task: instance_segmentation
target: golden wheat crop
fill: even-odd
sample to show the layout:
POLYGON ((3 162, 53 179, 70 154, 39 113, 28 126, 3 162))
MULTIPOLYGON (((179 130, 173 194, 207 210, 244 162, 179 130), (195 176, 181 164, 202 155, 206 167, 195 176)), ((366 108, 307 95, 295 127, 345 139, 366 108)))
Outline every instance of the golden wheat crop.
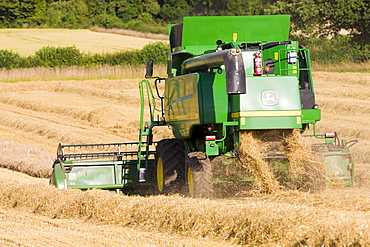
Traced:
POLYGON ((110 33, 123 35, 130 36, 145 38, 159 40, 166 42, 169 40, 169 36, 164 34, 158 34, 148 33, 144 33, 132 30, 123 29, 113 28, 109 29, 100 27, 92 27, 91 30, 94 31, 102 33, 110 33))
POLYGON ((6 49, 17 53, 23 57, 30 56, 43 47, 50 46, 57 47, 74 46, 82 52, 102 54, 103 53, 109 53, 137 49, 141 49, 146 45, 155 41, 152 39, 138 37, 119 35, 111 33, 102 33, 81 29, 34 29, 30 28, 16 29, 5 28, 0 30, 1 37, 0 44, 1 49, 6 49))

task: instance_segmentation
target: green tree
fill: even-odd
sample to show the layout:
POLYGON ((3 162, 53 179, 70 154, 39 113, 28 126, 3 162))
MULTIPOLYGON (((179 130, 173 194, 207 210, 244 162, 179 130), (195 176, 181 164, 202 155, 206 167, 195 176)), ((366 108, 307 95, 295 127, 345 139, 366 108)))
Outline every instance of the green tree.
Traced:
POLYGON ((0 21, 2 25, 2 26, 6 26, 14 22, 15 18, 16 20, 19 15, 18 2, 19 1, 0 0, 0 21))
POLYGON ((141 52, 142 59, 141 62, 143 65, 148 59, 153 59, 155 63, 160 64, 166 64, 167 62, 167 55, 170 51, 169 45, 162 42, 155 42, 144 46, 141 52))
POLYGON ((85 0, 87 7, 88 7, 89 17, 94 18, 95 16, 107 14, 111 16, 119 16, 119 14, 125 11, 130 7, 129 3, 125 0, 89 0, 87 1, 85 0))
POLYGON ((105 13, 96 16, 93 18, 92 23, 94 25, 106 28, 116 28, 123 27, 123 23, 120 18, 119 19, 116 15, 112 15, 105 13))
POLYGON ((19 54, 17 53, 13 53, 12 51, 6 50, 0 50, 0 68, 5 68, 9 69, 16 68, 20 67, 21 62, 21 58, 19 54))
POLYGON ((270 12, 269 9, 271 8, 271 4, 277 1, 265 0, 251 0, 247 1, 243 0, 223 0, 223 5, 219 11, 220 15, 260 15, 265 14, 270 12))
POLYGON ((191 10, 191 8, 185 0, 165 0, 160 3, 162 5, 161 6, 158 17, 166 22, 173 22, 181 20, 184 16, 188 15, 191 10))
POLYGON ((19 9, 20 13, 19 17, 22 19, 26 19, 33 16, 35 13, 35 7, 38 1, 36 0, 19 0, 19 9))
POLYGON ((321 36, 327 37, 328 35, 334 36, 338 35, 343 28, 355 36, 357 36, 360 42, 365 43, 369 41, 370 23, 370 1, 366 0, 285 0, 278 0, 275 5, 272 12, 280 14, 292 14, 293 30, 302 32, 308 35, 321 36))
POLYGON ((88 9, 88 16, 91 18, 93 18, 98 15, 102 15, 107 13, 108 4, 112 1, 93 0, 88 0, 90 1, 86 1, 86 5, 88 9))
POLYGON ((157 16, 160 10, 160 7, 157 1, 153 0, 135 0, 129 4, 131 4, 135 1, 140 5, 140 8, 136 8, 131 7, 120 15, 123 20, 127 19, 128 16, 131 16, 131 18, 125 22, 127 22, 126 28, 143 32, 157 33, 161 33, 166 32, 164 28, 157 24, 154 17, 157 16))
POLYGON ((134 19, 138 18, 143 11, 143 9, 142 0, 127 0, 127 4, 125 7, 121 7, 117 13, 117 15, 123 22, 127 22, 133 19, 134 19))
POLYGON ((210 0, 187 0, 188 4, 192 7, 192 15, 207 15, 205 16, 211 15, 215 15, 218 9, 222 8, 222 1, 210 0), (218 3, 221 4, 221 7, 218 7, 218 3))
POLYGON ((45 15, 46 7, 46 0, 0 0, 0 25, 6 27, 18 27, 25 23, 36 22, 36 20, 41 19, 45 15))
POLYGON ((143 0, 143 4, 142 2, 143 7, 143 11, 146 13, 151 14, 149 15, 156 16, 160 11, 160 6, 157 1, 153 0, 143 0))
POLYGON ((22 23, 27 21, 26 20, 26 19, 33 16, 35 12, 35 6, 36 0, 0 0, 0 22, 1 22, 3 26, 17 26, 22 23))
POLYGON ((72 0, 68 1, 61 1, 50 3, 47 10, 47 16, 48 24, 53 27, 58 27, 79 28, 83 28, 89 26, 88 12, 88 8, 84 0, 72 0))
POLYGON ((38 60, 42 66, 49 67, 65 66, 82 65, 83 55, 75 46, 65 47, 55 47, 47 46, 49 47, 44 47, 39 50, 35 53, 34 60, 38 60))
POLYGON ((28 23, 29 21, 32 26, 33 24, 37 26, 44 24, 46 22, 46 18, 45 17, 47 8, 47 4, 46 0, 34 0, 34 11, 33 15, 26 19, 28 23))

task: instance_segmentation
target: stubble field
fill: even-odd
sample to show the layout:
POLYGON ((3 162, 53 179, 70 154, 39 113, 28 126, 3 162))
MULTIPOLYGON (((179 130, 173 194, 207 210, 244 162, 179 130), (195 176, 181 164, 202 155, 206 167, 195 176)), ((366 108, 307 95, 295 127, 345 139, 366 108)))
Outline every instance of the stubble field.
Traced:
MULTIPOLYGON (((370 74, 315 72, 316 100, 323 112, 323 120, 317 125, 320 133, 337 131, 340 137, 349 140, 356 139, 360 142, 353 147, 357 164, 356 176, 357 185, 347 188, 329 188, 323 192, 313 194, 295 191, 252 197, 213 199, 215 200, 185 198, 177 195, 144 197, 116 195, 107 192, 94 190, 88 192, 59 190, 49 185, 47 180, 56 151, 58 143, 71 144, 137 141, 140 103, 137 84, 141 79, 102 80, 30 81, 14 83, 0 83, 0 165, 9 169, 0 169, 0 245, 5 246, 214 246, 225 246, 239 244, 253 246, 314 246, 319 245, 348 246, 352 245, 365 246, 370 245, 370 192, 370 161, 370 74)), ((156 132, 157 139, 171 136, 165 128, 156 132)))

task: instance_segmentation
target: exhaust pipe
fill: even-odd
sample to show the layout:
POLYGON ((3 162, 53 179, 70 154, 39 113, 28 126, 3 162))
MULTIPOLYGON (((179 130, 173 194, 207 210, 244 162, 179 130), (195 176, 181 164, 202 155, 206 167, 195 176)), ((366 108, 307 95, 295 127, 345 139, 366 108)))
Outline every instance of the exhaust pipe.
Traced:
POLYGON ((246 94, 246 81, 245 72, 242 54, 239 49, 231 49, 229 50, 225 50, 203 55, 198 56, 190 58, 186 60, 182 63, 182 74, 197 72, 202 71, 207 71, 211 68, 218 68, 223 65, 225 66, 226 74, 226 91, 228 95, 237 94, 246 94))
POLYGON ((243 60, 241 53, 239 54, 241 55, 235 55, 231 54, 227 55, 224 57, 224 61, 226 72, 226 86, 227 94, 231 95, 234 94, 245 94, 246 92, 246 78, 243 60))

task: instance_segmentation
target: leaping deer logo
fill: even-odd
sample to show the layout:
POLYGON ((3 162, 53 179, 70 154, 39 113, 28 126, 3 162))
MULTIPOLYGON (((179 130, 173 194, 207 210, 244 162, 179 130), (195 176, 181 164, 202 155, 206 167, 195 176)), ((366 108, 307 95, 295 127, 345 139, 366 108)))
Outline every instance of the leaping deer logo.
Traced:
POLYGON ((262 97, 262 103, 265 105, 276 105, 278 102, 278 93, 275 91, 264 91, 262 94, 261 99, 262 97))

